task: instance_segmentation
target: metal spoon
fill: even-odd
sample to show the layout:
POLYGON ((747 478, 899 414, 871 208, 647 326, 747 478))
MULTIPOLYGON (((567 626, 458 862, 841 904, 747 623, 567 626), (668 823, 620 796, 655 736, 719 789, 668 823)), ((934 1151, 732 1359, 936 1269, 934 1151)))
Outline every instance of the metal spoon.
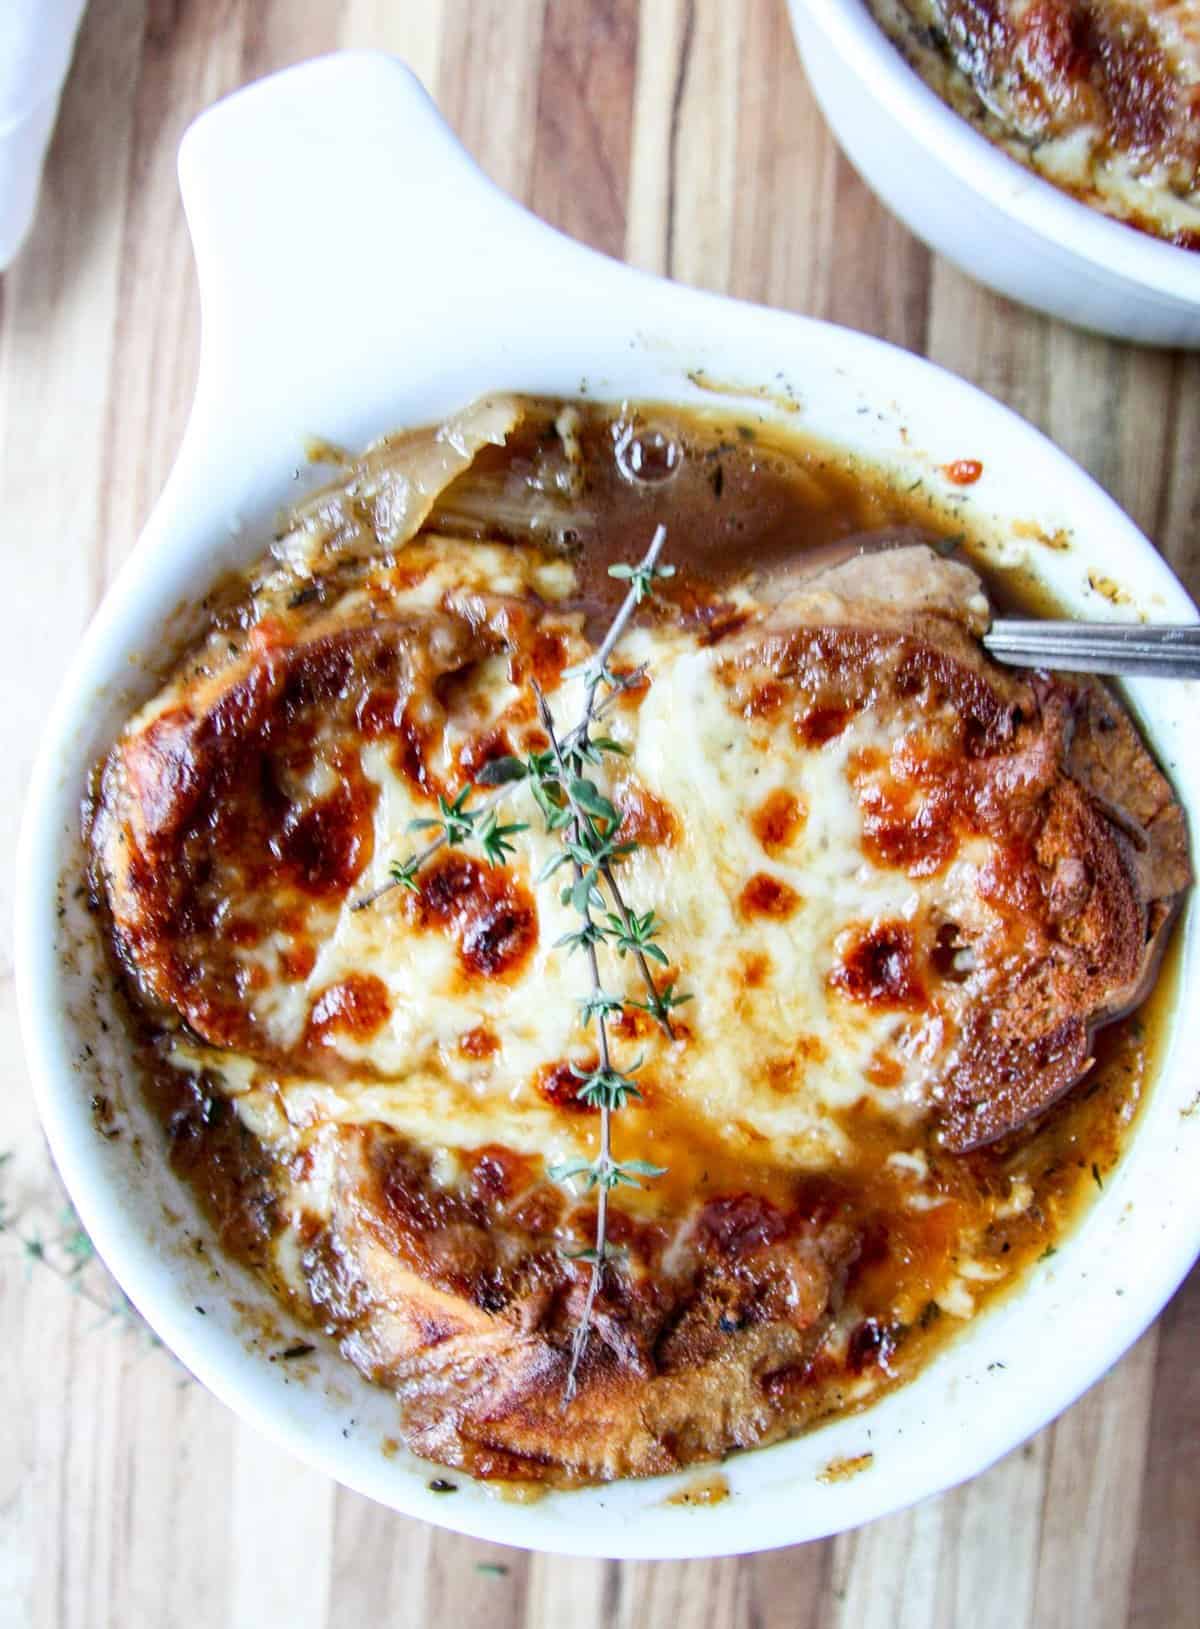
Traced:
MULTIPOLYGON (((1200 624, 1109 623, 1000 617, 993 620, 982 641, 989 654, 999 662, 1016 666, 1124 676, 1145 676, 1183 679, 1200 677, 1200 624)), ((775 576, 775 587, 798 587, 856 558, 889 552, 912 544, 923 545, 944 558, 956 560, 978 572, 976 561, 956 542, 940 545, 915 528, 898 528, 885 532, 863 532, 808 550, 792 564, 791 572, 775 576)))
POLYGON ((994 660, 1013 665, 1125 676, 1139 675, 1166 678, 1200 678, 1200 624, 1186 625, 1125 624, 1001 618, 993 621, 982 642, 994 660))

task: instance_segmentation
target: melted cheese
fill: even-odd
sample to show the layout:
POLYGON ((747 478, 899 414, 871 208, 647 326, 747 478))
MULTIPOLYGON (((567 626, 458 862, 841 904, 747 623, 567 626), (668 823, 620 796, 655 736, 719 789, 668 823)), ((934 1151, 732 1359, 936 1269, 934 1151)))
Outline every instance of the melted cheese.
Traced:
MULTIPOLYGON (((867 708, 824 745, 804 745, 788 719, 748 721, 735 709, 720 647, 701 648, 690 634, 660 626, 631 632, 621 659, 649 665, 653 680, 641 700, 617 707, 605 723, 628 757, 607 759, 601 781, 629 778, 674 813, 674 841, 641 847, 621 866, 620 881, 637 910, 657 913, 677 986, 692 995, 673 1043, 658 1032, 614 1043, 621 1066, 641 1055, 647 1103, 622 1111, 617 1148, 669 1167, 674 1176, 627 1199, 637 1209, 672 1204, 716 1151, 726 1167, 829 1169, 857 1157, 838 1116, 863 1104, 894 1122, 898 1142, 907 1143, 953 1050, 961 1012, 979 994, 971 978, 935 983, 918 1011, 850 1000, 830 981, 852 936, 898 921, 929 937, 928 922, 951 917, 981 936, 990 924, 974 882, 990 851, 985 839, 970 839, 940 874, 919 880, 869 859, 850 765, 866 752, 887 753, 923 720, 892 704, 884 717, 867 708), (803 815, 789 841, 768 853, 756 833, 754 812, 783 790, 803 815), (793 902, 786 916, 757 915, 741 902, 748 883, 764 877, 793 902), (887 1087, 869 1083, 881 1059, 887 1061, 887 1087)), ((362 772, 375 789, 373 861, 348 898, 313 905, 305 927, 317 953, 306 978, 281 975, 291 940, 277 930, 242 955, 260 977, 250 1004, 259 1033, 280 1055, 298 1050, 324 991, 367 973, 386 988, 388 1016, 367 1040, 335 1028, 323 1036, 321 1051, 341 1067, 306 1076, 183 1042, 174 1054, 181 1069, 207 1068, 223 1080, 243 1120, 267 1146, 283 1156, 318 1143, 324 1126, 381 1122, 426 1147, 465 1151, 492 1143, 553 1161, 594 1152, 596 1117, 546 1100, 537 1082, 548 1065, 588 1061, 595 1043, 578 1022, 578 1001, 587 984, 585 963, 555 945, 578 924, 555 884, 534 882, 559 840, 544 831, 526 790, 514 789, 505 816, 529 821, 511 869, 537 896, 538 940, 516 977, 466 980, 450 933, 422 922, 409 896, 396 889, 364 911, 354 901, 387 880, 389 866, 424 840, 408 826, 431 813, 429 801, 397 768, 386 744, 361 747, 362 772), (482 1028, 496 1039, 490 1056, 470 1056, 462 1037, 482 1028)), ((546 598, 570 590, 570 571, 520 550, 440 543, 430 557, 419 544, 404 556, 430 568, 416 584, 402 574, 371 586, 396 611, 435 607, 451 592, 525 592, 532 572, 546 598)), ((500 658, 483 662, 472 679, 471 724, 476 731, 508 713, 521 696, 500 658)), ((633 961, 605 958, 604 984, 635 999, 642 995, 633 961)), ((565 732, 580 712, 579 680, 551 697, 558 728, 565 732)), ((462 729, 434 748, 434 768, 450 777, 462 729)), ((331 770, 320 758, 308 776, 313 795, 328 792, 331 770)), ((322 1210, 320 1173, 307 1181, 305 1202, 322 1210)), ((346 597, 338 616, 357 615, 358 600, 346 597)))
MULTIPOLYGON (((971 122, 1015 160, 1109 216, 1141 226, 1169 240, 1200 233, 1200 190, 1179 180, 1180 165, 1167 157, 1126 153, 1096 124, 1082 120, 1060 134, 1022 130, 1011 106, 990 104, 986 91, 968 77, 955 62, 945 41, 945 16, 937 0, 870 0, 870 7, 881 26, 931 88, 960 115, 971 122)), ((1200 10, 1193 0, 1139 0, 1131 9, 1153 30, 1183 96, 1194 96, 1200 83, 1200 10)))

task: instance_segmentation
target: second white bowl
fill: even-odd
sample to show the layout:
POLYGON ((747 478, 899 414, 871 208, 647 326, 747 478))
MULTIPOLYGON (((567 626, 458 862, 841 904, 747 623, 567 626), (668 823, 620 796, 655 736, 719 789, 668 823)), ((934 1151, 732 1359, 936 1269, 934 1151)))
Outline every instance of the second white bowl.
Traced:
POLYGON ((921 239, 984 284, 1020 302, 1065 321, 1115 337, 1162 346, 1200 347, 1200 253, 1175 247, 1107 217, 1051 185, 984 138, 928 88, 877 26, 862 0, 789 0, 795 34, 812 89, 841 147, 874 191, 921 239))

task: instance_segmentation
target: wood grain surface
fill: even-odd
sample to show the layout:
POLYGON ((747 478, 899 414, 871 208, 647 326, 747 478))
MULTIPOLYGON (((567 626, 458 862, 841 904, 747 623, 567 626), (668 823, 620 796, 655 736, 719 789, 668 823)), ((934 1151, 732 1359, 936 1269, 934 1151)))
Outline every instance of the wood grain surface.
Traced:
MULTIPOLYGON (((30 242, 0 286, 0 503, 5 579, 0 611, 5 728, 0 850, 11 856, 27 770, 62 666, 168 472, 191 397, 197 354, 197 293, 174 173, 181 131, 204 104, 256 76, 339 45, 378 45, 408 58, 487 172, 558 226, 608 251, 685 281, 843 322, 930 355, 1016 407, 1089 469, 1158 544, 1195 593, 1200 587, 1200 359, 1109 344, 1022 311, 973 285, 922 247, 875 202, 833 146, 800 70, 781 0, 90 0, 30 242)), ((463 1540, 390 1514, 294 1462, 239 1424, 121 1312, 113 1287, 73 1230, 36 1126, 16 1031, 5 868, 0 959, 0 1184, 8 1225, 0 1237, 0 1625, 338 1629, 368 1625, 611 1626, 903 1629, 1169 1629, 1200 1624, 1200 1276, 1196 1276, 1116 1370, 1059 1421, 966 1488, 837 1540, 749 1559, 643 1564, 565 1561, 463 1540)))

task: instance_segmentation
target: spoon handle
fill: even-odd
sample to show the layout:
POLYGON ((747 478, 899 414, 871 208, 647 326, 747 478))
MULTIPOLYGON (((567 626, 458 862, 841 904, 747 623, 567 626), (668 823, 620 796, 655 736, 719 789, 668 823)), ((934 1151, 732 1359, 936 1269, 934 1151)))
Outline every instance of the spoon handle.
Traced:
POLYGON ((996 660, 1019 666, 1130 676, 1137 675, 1168 678, 1200 678, 1200 623, 1184 625, 1124 624, 1008 619, 995 619, 982 642, 996 660))

